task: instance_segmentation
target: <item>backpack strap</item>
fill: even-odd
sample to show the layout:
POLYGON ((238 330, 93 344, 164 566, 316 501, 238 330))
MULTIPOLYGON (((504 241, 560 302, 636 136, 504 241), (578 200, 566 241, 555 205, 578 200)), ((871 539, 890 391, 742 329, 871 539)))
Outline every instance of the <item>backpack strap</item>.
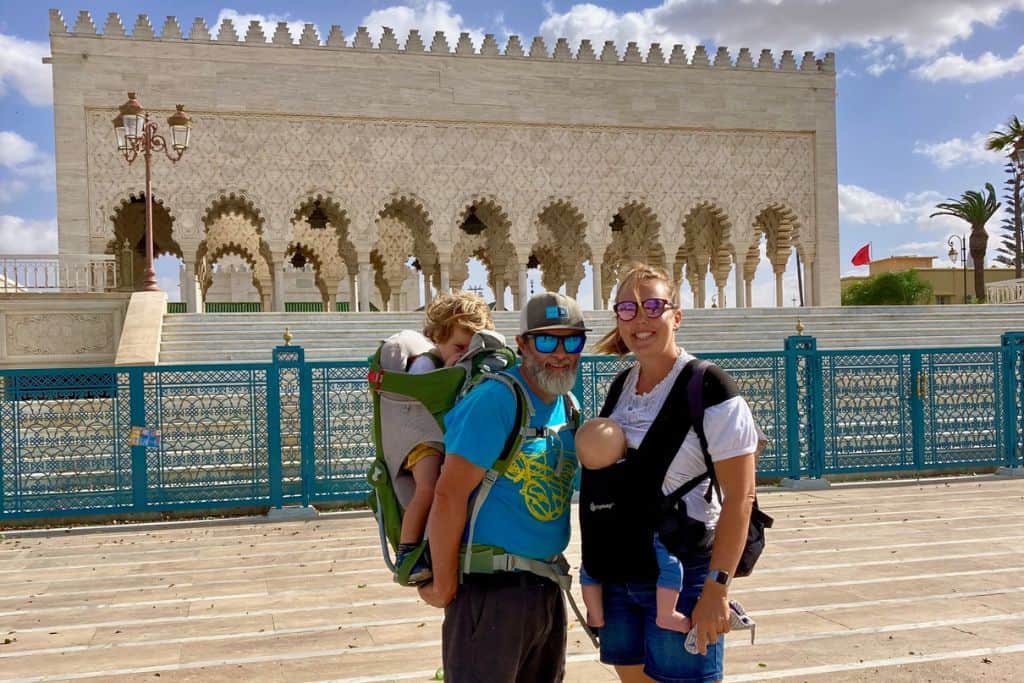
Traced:
POLYGON ((508 373, 500 372, 486 376, 490 379, 501 382, 510 388, 515 398, 516 410, 513 426, 497 459, 486 472, 475 494, 470 511, 465 553, 461 574, 471 573, 474 566, 473 561, 474 552, 473 539, 476 524, 479 513, 492 488, 509 467, 512 455, 522 441, 532 419, 534 411, 525 389, 517 379, 508 373))
POLYGON ((705 496, 707 502, 711 502, 712 490, 720 502, 723 499, 719 483, 716 476, 713 463, 709 451, 703 425, 704 413, 704 377, 707 370, 712 364, 705 360, 694 360, 693 372, 687 386, 688 405, 692 427, 697 435, 699 440, 706 468, 705 476, 711 479, 711 483, 705 496))
POLYGON ((614 410, 623 389, 626 379, 631 368, 627 368, 619 373, 613 380, 610 385, 603 405, 599 415, 601 417, 608 417, 614 410))

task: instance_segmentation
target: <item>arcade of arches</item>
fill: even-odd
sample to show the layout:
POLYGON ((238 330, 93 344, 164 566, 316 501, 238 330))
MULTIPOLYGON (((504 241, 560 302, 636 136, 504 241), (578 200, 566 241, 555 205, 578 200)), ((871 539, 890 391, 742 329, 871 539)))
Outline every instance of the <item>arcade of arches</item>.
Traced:
MULTIPOLYGON (((783 305, 782 276, 796 253, 803 266, 807 305, 820 304, 821 274, 815 275, 819 235, 815 223, 814 137, 803 133, 660 130, 363 121, 337 118, 282 119, 232 114, 204 114, 194 123, 204 134, 173 169, 160 168, 153 184, 156 252, 181 258, 187 310, 200 311, 217 277, 219 259, 243 264, 263 310, 285 310, 287 284, 295 282, 294 269, 311 274, 308 294, 328 311, 347 301, 349 310, 417 308, 421 295, 465 286, 472 258, 482 265, 500 310, 508 295, 516 308, 528 288, 528 271, 538 268, 543 287, 577 295, 584 278, 589 278, 594 298, 583 305, 605 309, 623 264, 641 260, 669 269, 697 306, 751 306, 751 284, 760 261, 769 261, 776 280, 775 304, 783 305), (243 127, 253 143, 244 156, 227 150, 243 127)), ((135 277, 141 271, 142 202, 137 177, 108 145, 108 112, 89 111, 87 121, 90 140, 89 196, 97 198, 90 213, 89 252, 133 253, 135 277)))
MULTIPOLYGON (((228 193, 213 201, 202 216, 202 240, 184 248, 175 240, 173 215, 160 198, 154 197, 154 254, 175 256, 183 262, 183 283, 193 283, 183 294, 189 311, 200 311, 215 278, 217 263, 230 255, 232 263, 242 262, 263 310, 284 310, 286 271, 312 271, 317 298, 329 312, 356 292, 351 310, 370 310, 370 302, 387 311, 417 307, 419 297, 399 296, 404 292, 436 292, 462 288, 469 277, 469 260, 475 257, 485 268, 489 286, 494 293, 510 291, 516 308, 527 285, 527 271, 538 268, 543 288, 577 295, 588 264, 593 275, 594 309, 605 309, 621 268, 632 261, 642 261, 663 267, 690 292, 696 308, 714 302, 739 307, 751 306, 751 285, 763 251, 776 277, 776 305, 783 305, 782 278, 794 250, 799 250, 799 224, 793 212, 783 205, 768 206, 757 215, 749 243, 735 245, 729 216, 708 201, 695 206, 682 220, 682 243, 666 255, 660 218, 639 200, 625 203, 611 216, 597 217, 607 223, 610 240, 598 249, 587 237, 588 218, 570 199, 560 198, 547 203, 534 217, 533 243, 517 240, 507 213, 492 197, 469 201, 446 232, 453 235, 448 249, 438 244, 434 222, 422 204, 410 196, 396 196, 380 209, 376 220, 379 236, 368 253, 355 246, 346 210, 332 196, 316 193, 297 205, 290 220, 290 238, 283 251, 274 249, 264 237, 265 217, 251 199, 228 193), (734 277, 735 301, 726 302, 725 286, 734 277), (709 274, 717 291, 708 293, 706 284, 709 274)), ((140 192, 124 199, 110 217, 113 235, 105 248, 131 267, 131 280, 138 289, 144 277, 144 197, 140 192)), ((504 296, 496 296, 498 309, 503 308, 504 296)))

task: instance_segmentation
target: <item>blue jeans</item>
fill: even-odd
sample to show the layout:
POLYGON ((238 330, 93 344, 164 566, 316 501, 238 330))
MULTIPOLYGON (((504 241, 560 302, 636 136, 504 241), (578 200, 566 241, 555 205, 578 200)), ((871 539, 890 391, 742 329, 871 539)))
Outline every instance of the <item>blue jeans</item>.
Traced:
MULTIPOLYGON (((662 629, 655 624, 657 611, 654 582, 646 583, 603 583, 605 626, 599 629, 601 662, 613 665, 643 665, 646 674, 660 683, 708 683, 723 679, 724 636, 715 644, 708 646, 706 656, 688 654, 684 647, 686 635, 662 629)), ((709 557, 683 562, 683 587, 677 605, 678 612, 690 615, 700 595, 708 570, 709 557)))

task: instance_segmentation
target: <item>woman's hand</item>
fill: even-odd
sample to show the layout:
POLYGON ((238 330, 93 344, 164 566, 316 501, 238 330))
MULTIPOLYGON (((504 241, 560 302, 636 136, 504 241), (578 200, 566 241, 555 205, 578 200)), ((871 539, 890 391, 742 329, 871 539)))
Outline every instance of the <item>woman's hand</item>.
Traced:
POLYGON ((701 597, 698 600, 691 616, 692 628, 697 631, 696 646, 701 655, 707 655, 707 646, 717 642, 722 634, 729 632, 730 628, 729 608, 726 587, 710 581, 705 584, 701 597))

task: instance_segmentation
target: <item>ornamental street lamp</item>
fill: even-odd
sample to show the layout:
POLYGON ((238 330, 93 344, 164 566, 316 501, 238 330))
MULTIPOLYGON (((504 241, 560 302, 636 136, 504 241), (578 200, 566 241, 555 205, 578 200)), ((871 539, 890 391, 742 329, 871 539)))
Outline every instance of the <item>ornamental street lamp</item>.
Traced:
POLYGON ((113 121, 118 150, 130 165, 142 154, 145 166, 145 221, 146 267, 143 291, 160 291, 153 265, 153 230, 151 176, 151 160, 153 151, 164 151, 167 157, 174 163, 181 159, 190 142, 191 120, 180 104, 176 106, 176 110, 167 120, 171 133, 170 146, 162 135, 157 134, 157 123, 149 121, 149 113, 143 109, 134 92, 128 92, 128 99, 119 109, 119 114, 113 121))
POLYGON ((947 243, 950 248, 948 254, 951 262, 955 265, 959 257, 963 263, 963 304, 968 303, 967 294, 967 269, 966 240, 964 235, 953 235, 948 238, 947 243), (959 243, 959 254, 957 249, 954 245, 954 239, 959 243))

